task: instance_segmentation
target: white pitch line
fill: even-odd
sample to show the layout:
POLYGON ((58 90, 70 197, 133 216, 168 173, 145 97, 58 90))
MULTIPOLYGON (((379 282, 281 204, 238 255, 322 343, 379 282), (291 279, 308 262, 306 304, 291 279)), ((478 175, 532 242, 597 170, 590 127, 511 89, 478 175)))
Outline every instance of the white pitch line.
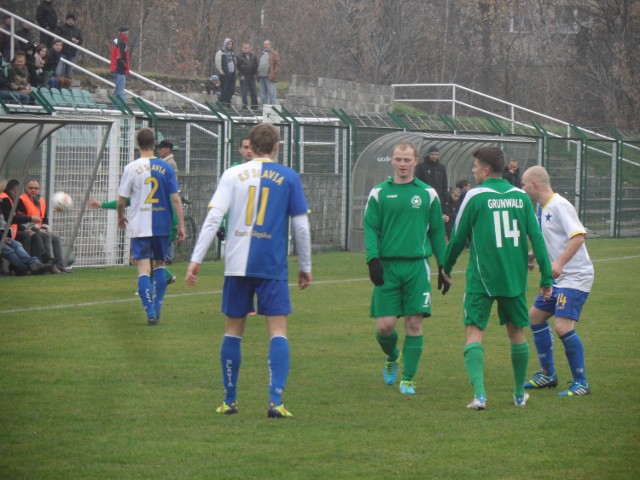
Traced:
MULTIPOLYGON (((40 306, 14 309, 0 310, 0 314, 19 313, 58 309, 87 307, 91 307, 101 305, 118 303, 139 302, 138 296, 126 299, 68 304, 55 305, 51 306, 40 306)), ((164 298, 175 298, 205 295, 214 295, 221 294, 222 290, 209 291, 173 294, 167 294, 164 298)), ((319 281, 313 281, 311 285, 326 285, 340 283, 344 283, 365 281, 369 281, 369 278, 357 278, 355 279, 329 280, 319 281)), ((592 260, 595 263, 633 259, 640 258, 640 255, 633 255, 629 256, 607 258, 592 260)), ((296 287, 298 284, 292 283, 289 287, 296 287)), ((454 271, 453 274, 464 273, 460 271, 454 271)), ((434 277, 437 273, 432 274, 434 277)))

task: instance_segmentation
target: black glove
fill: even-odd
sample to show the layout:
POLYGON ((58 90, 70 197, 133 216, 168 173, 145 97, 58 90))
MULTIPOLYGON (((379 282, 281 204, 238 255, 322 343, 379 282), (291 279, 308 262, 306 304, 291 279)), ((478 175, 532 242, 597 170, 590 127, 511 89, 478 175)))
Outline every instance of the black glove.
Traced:
POLYGON ((368 263, 369 270, 369 274, 370 278, 374 285, 378 286, 382 286, 384 283, 383 272, 383 268, 381 262, 379 258, 372 258, 368 263))
POLYGON ((216 233, 217 238, 221 241, 225 241, 226 237, 226 232, 224 227, 222 226, 220 226, 216 233))
POLYGON ((445 295, 449 290, 451 286, 451 281, 447 278, 445 274, 442 266, 439 266, 438 283, 438 290, 442 290, 442 294, 445 295))

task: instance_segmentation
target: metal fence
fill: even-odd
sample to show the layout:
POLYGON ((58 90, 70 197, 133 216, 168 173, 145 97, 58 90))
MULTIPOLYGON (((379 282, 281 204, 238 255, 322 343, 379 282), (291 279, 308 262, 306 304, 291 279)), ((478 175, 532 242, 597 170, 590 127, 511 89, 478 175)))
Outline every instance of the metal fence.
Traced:
MULTIPOLYGON (((141 113, 134 116, 122 115, 116 118, 105 148, 104 157, 90 196, 102 201, 115 199, 122 168, 137 155, 134 146, 135 131, 142 126, 154 127, 158 138, 170 140, 176 147, 174 152, 188 227, 187 243, 176 248, 176 261, 188 260, 220 175, 232 163, 241 159, 237 150, 241 139, 248 134, 259 119, 234 118, 207 114, 151 115, 141 113)), ((342 116, 322 120, 286 117, 276 124, 282 137, 277 160, 299 172, 309 201, 313 252, 348 248, 349 226, 360 220, 350 218, 351 194, 351 177, 358 154, 386 134, 404 129, 381 123, 378 117, 368 124, 366 118, 342 116)), ((542 134, 544 147, 543 162, 550 172, 555 190, 574 203, 585 225, 593 235, 615 237, 640 235, 640 142, 583 137, 561 138, 542 134)), ((100 128, 74 125, 61 128, 39 147, 30 175, 42 179, 47 196, 58 190, 68 191, 77 201, 89 181, 87 174, 99 144, 100 128)), ((77 266, 121 265, 128 263, 129 241, 117 228, 115 211, 86 209, 74 247, 77 266)), ((64 237, 69 237, 69 230, 80 210, 77 202, 73 211, 65 215, 52 211, 52 229, 64 237)), ((8 163, 15 166, 0 172, 0 178, 18 178, 19 163, 8 163)), ((208 259, 221 254, 218 242, 208 254, 208 259)), ((444 158, 444 163, 461 159, 444 158)))

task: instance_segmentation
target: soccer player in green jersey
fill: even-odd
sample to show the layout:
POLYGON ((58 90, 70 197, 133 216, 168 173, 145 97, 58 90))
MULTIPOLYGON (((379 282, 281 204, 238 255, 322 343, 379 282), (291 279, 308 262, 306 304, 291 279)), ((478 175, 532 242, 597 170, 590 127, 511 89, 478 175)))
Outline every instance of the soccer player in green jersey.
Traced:
MULTIPOLYGON (((418 161, 416 146, 409 142, 399 142, 394 148, 391 160, 394 176, 373 188, 369 196, 363 220, 367 260, 371 279, 375 286, 373 293, 370 312, 377 322, 376 338, 386 357, 383 372, 383 379, 388 386, 394 385, 397 378, 400 353, 396 328, 398 317, 404 317, 406 335, 402 349, 403 369, 400 393, 410 395, 415 394, 414 378, 423 349, 423 318, 431 315, 431 295, 429 257, 434 254, 440 267, 444 258, 446 247, 441 205, 436 190, 414 177, 414 170, 418 161)), ((450 282, 439 267, 439 288, 444 294, 449 290, 450 282)))
POLYGON ((466 407, 476 410, 483 410, 487 407, 483 371, 484 366, 483 333, 486 328, 493 302, 497 299, 500 324, 506 326, 511 343, 511 356, 514 375, 514 404, 518 407, 525 407, 528 397, 524 391, 529 355, 529 347, 523 330, 529 323, 526 296, 528 269, 528 237, 541 270, 540 295, 548 299, 552 293, 552 271, 544 241, 532 203, 525 192, 513 186, 501 177, 505 163, 504 153, 499 148, 486 146, 478 149, 473 153, 474 161, 472 171, 478 185, 467 193, 458 213, 444 263, 444 274, 449 275, 458 257, 469 241, 470 257, 466 274, 466 286, 464 300, 464 319, 466 338, 464 353, 465 367, 474 389, 474 400, 466 407))

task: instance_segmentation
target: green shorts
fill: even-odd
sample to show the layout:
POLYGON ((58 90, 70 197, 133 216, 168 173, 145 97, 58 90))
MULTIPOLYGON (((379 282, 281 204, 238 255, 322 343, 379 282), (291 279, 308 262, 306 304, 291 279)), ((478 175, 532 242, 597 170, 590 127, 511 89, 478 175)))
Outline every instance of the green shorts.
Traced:
POLYGON ((510 321, 517 328, 523 328, 529 325, 528 307, 525 294, 515 297, 490 297, 483 294, 471 293, 465 293, 463 302, 464 308, 464 325, 475 325, 485 331, 490 315, 493 302, 496 299, 498 303, 498 314, 501 326, 510 321))
POLYGON ((431 292, 429 263, 427 259, 417 259, 415 260, 382 260, 384 285, 374 287, 371 304, 370 315, 375 318, 390 316, 424 315, 422 316, 431 316, 431 292))

